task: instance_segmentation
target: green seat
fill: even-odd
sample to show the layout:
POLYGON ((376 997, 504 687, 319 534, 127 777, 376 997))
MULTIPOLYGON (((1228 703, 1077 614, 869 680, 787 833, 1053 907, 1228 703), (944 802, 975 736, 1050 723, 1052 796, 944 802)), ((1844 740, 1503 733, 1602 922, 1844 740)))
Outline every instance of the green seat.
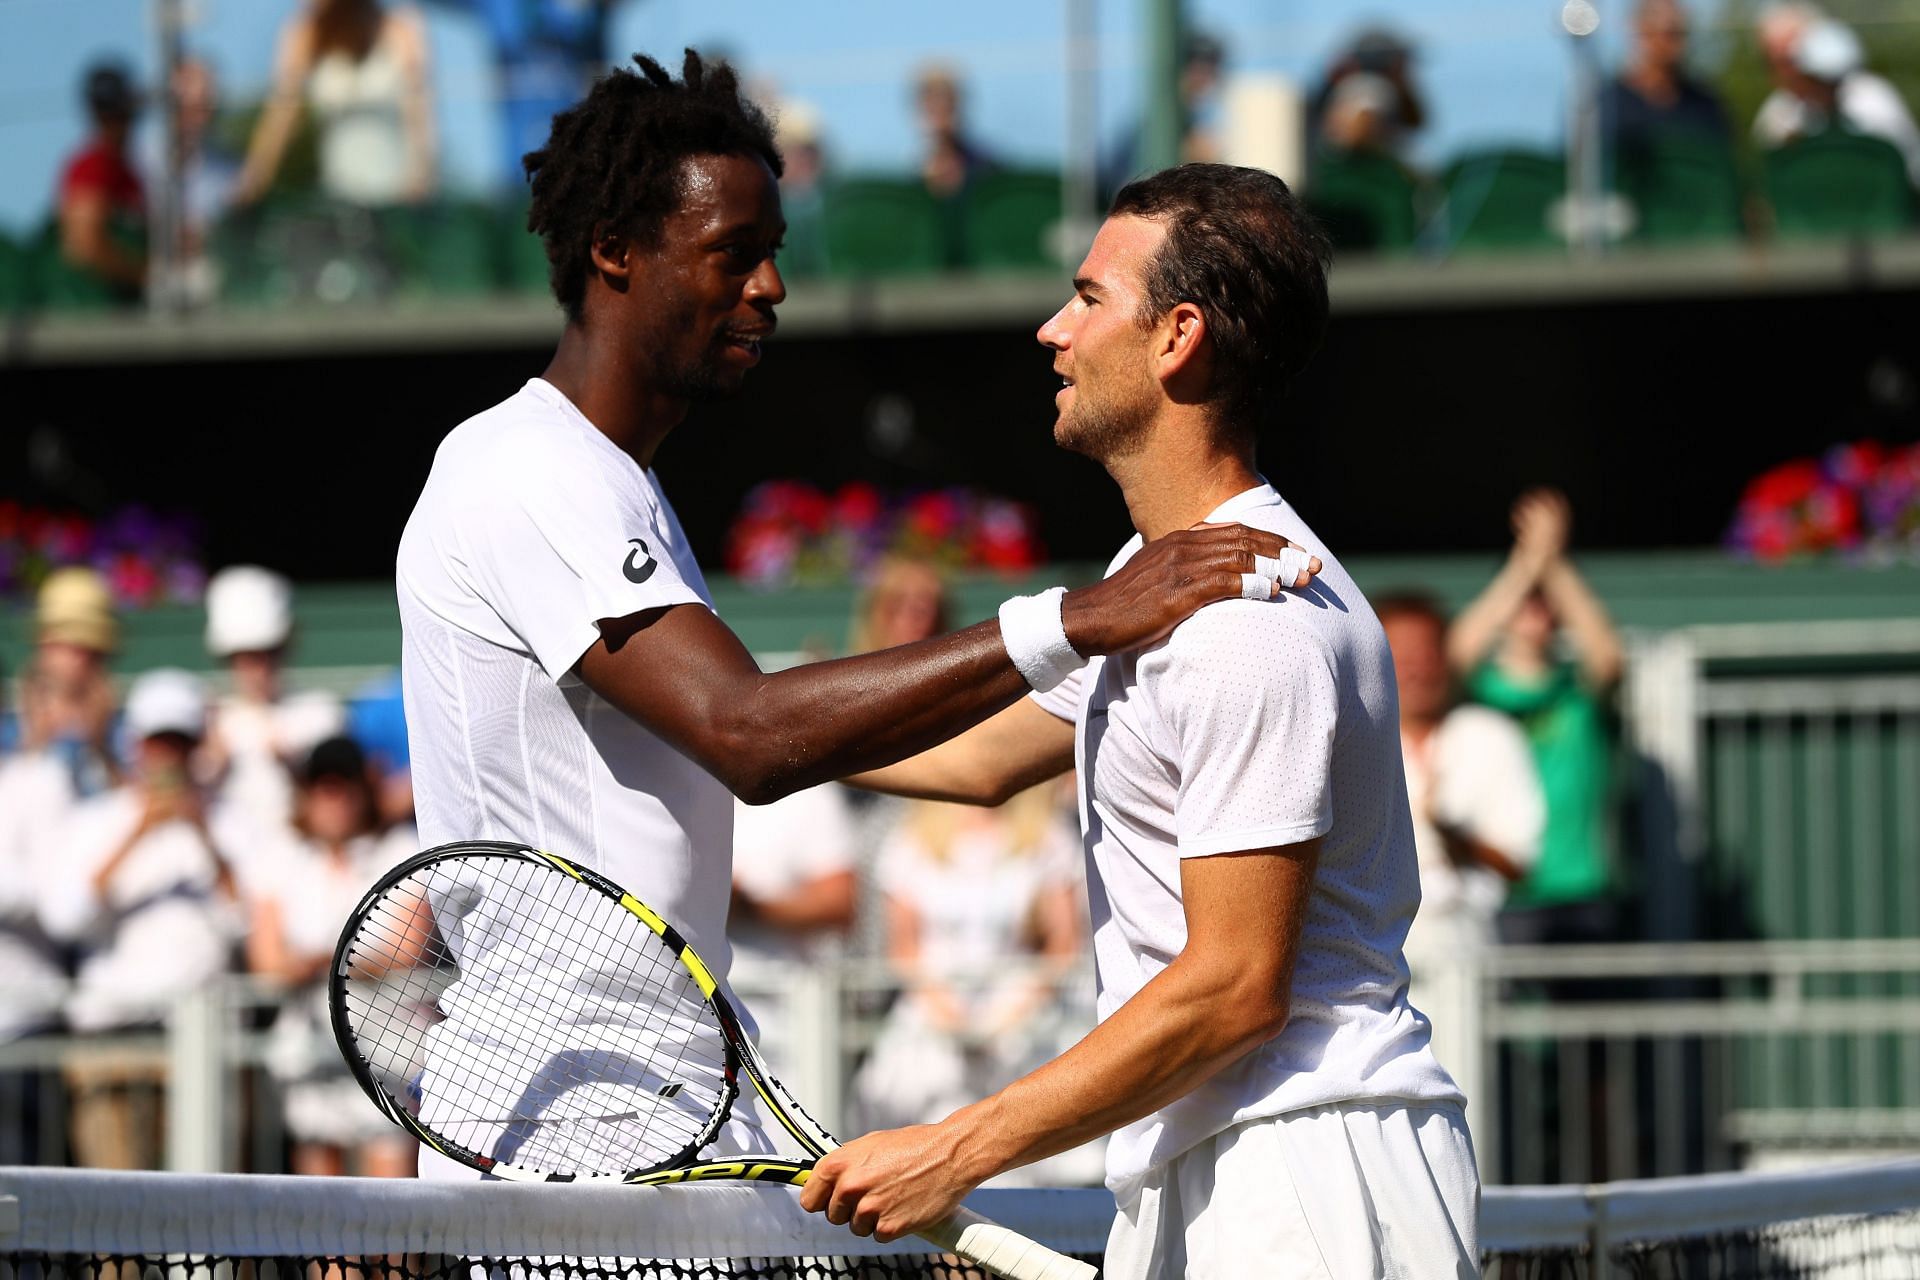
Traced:
POLYGON ((1339 250, 1392 251, 1411 249, 1418 231, 1419 184, 1412 174, 1393 157, 1368 152, 1328 151, 1317 156, 1303 197, 1339 250))
POLYGON ((494 212, 495 249, 502 284, 510 291, 520 294, 545 295, 550 289, 550 266, 543 240, 527 228, 528 206, 524 201, 515 199, 502 204, 494 212))
POLYGON ((1645 243, 1675 243, 1712 239, 1733 239, 1742 235, 1741 188, 1733 150, 1724 141, 1692 134, 1669 134, 1655 137, 1646 144, 1622 151, 1616 158, 1616 176, 1619 192, 1633 202, 1636 211, 1635 238, 1645 243))
POLYGON ((917 180, 871 177, 846 179, 830 186, 824 195, 823 222, 827 270, 841 276, 899 275, 938 271, 949 264, 948 236, 939 204, 917 180))
POLYGON ((1449 165, 1443 177, 1448 244, 1457 249, 1519 250, 1561 247, 1564 242, 1551 226, 1552 211, 1566 196, 1566 170, 1562 157, 1516 149, 1468 153, 1449 165))
POLYGON ((1765 155, 1764 172, 1767 195, 1774 211, 1776 228, 1781 236, 1802 238, 1899 234, 1911 228, 1914 215, 1914 196, 1900 151, 1882 139, 1837 131, 1831 131, 1790 143, 1765 155))
POLYGON ((982 174, 972 182, 964 197, 964 241, 969 264, 986 268, 1056 268, 1061 264, 1051 242, 1062 215, 1062 181, 1058 172, 1002 171, 982 174))
POLYGON ((26 248, 26 271, 36 300, 54 311, 98 311, 123 307, 138 301, 136 296, 108 284, 93 274, 70 263, 62 252, 58 221, 49 221, 26 248))
POLYGON ((0 314, 13 314, 31 310, 38 302, 32 268, 32 258, 27 248, 11 237, 0 232, 0 314))
POLYGON ((449 201, 417 206, 395 206, 377 211, 376 217, 386 257, 395 269, 401 291, 438 297, 471 297, 493 292, 501 276, 494 212, 490 207, 468 202, 449 201))

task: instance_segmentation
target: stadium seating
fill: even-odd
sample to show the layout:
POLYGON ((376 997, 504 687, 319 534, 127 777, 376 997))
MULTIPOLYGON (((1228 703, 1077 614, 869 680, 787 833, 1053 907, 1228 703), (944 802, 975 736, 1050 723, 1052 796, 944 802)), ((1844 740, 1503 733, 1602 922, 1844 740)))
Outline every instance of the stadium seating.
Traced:
POLYGON ((1734 240, 1742 234, 1741 186, 1733 152, 1725 142, 1689 134, 1670 134, 1657 137, 1646 146, 1623 151, 1617 159, 1616 186, 1632 202, 1636 210, 1635 239, 1652 245, 1709 239, 1734 240))
POLYGON ((1765 186, 1780 236, 1802 238, 1898 234, 1911 228, 1914 220, 1914 196, 1900 152, 1882 139, 1835 131, 1798 140, 1766 154, 1764 164, 1765 186))
POLYGON ((1420 185, 1414 175, 1395 159, 1381 154, 1356 152, 1326 152, 1317 157, 1305 194, 1306 202, 1340 250, 1401 251, 1413 248, 1419 226, 1420 185))
POLYGON ((26 271, 34 301, 52 310, 71 312, 104 310, 126 305, 129 300, 93 275, 69 264, 62 253, 58 225, 51 220, 25 245, 26 271))
POLYGON ((528 210, 525 204, 515 200, 495 210, 494 234, 496 241, 495 253, 500 272, 500 283, 514 293, 545 294, 549 288, 549 265, 543 241, 527 229, 528 210))
POLYGON ((16 314, 31 309, 37 302, 31 259, 27 249, 13 238, 0 232, 0 315, 16 314))
POLYGON ((985 174, 974 180, 963 199, 965 262, 977 268, 1056 268, 1060 261, 1049 240, 1062 216, 1062 179, 1056 171, 1005 171, 985 174))
POLYGON ((1519 148, 1466 153, 1450 164, 1443 175, 1445 244, 1455 250, 1530 250, 1562 247, 1563 242, 1550 225, 1552 211, 1566 195, 1566 170, 1563 158, 1519 148))
POLYGON ((395 206, 377 211, 375 217, 385 256, 395 271, 400 292, 447 297, 472 297, 490 293, 501 279, 495 213, 489 206, 466 202, 448 201, 418 206, 395 206))
POLYGON ((936 272, 952 264, 951 238, 941 205, 917 180, 885 177, 854 177, 835 182, 826 190, 823 222, 826 268, 833 275, 852 276, 897 275, 936 272))

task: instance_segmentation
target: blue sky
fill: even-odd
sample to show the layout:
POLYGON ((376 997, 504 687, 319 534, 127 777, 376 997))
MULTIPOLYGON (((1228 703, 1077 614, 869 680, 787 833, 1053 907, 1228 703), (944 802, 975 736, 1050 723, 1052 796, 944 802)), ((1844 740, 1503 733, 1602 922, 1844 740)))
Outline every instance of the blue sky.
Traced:
MULTIPOLYGON (((688 44, 723 46, 748 70, 819 109, 835 160, 846 168, 906 167, 916 154, 906 88, 916 65, 935 56, 961 70, 968 80, 974 131, 999 154, 1042 162, 1058 161, 1065 137, 1065 0, 968 0, 964 5, 880 0, 627 0, 615 21, 615 49, 671 53, 688 44)), ((1559 0, 1189 0, 1190 21, 1227 39, 1234 68, 1282 72, 1308 86, 1331 51, 1362 21, 1383 20, 1412 36, 1421 49, 1419 75, 1434 117, 1419 152, 1435 159, 1469 144, 1515 141, 1550 144, 1560 136, 1570 56, 1558 25, 1559 0)), ((147 74, 155 63, 149 0, 0 0, 0 159, 10 180, 0 186, 0 226, 18 231, 46 217, 59 161, 85 132, 75 85, 91 59, 116 54, 147 74)), ((502 180, 485 36, 475 19, 429 4, 446 184, 452 189, 486 189, 502 180)), ((193 43, 212 56, 230 97, 257 96, 266 83, 277 30, 299 0, 185 0, 198 21, 193 43)), ((1103 138, 1121 134, 1138 111, 1140 0, 1093 0, 1101 42, 1100 113, 1103 138)), ((1632 0, 1599 0, 1609 52, 1617 50, 1632 0)))

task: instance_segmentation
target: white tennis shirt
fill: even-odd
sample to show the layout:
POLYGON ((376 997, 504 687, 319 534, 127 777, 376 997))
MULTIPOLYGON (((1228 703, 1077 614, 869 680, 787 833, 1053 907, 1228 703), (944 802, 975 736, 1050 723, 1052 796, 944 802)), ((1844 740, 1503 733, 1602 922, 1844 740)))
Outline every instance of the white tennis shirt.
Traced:
MULTIPOLYGON (((1319 557, 1325 566, 1312 587, 1271 602, 1227 601, 1205 607, 1150 650, 1092 660, 1079 674, 1034 700, 1051 713, 1074 723, 1102 1019, 1110 1015, 1173 961, 1187 943, 1179 860, 1324 839, 1298 950, 1289 1023, 1283 1032, 1169 1106, 1116 1132, 1108 1145, 1108 1185, 1123 1205, 1132 1200, 1147 1174, 1206 1138, 1247 1120, 1343 1102, 1460 1100, 1460 1092, 1429 1051, 1429 1024, 1409 1005, 1402 943, 1419 902, 1419 878, 1400 749, 1396 688, 1385 633, 1349 575, 1271 486, 1263 484, 1227 501, 1208 516, 1281 533, 1319 557)), ((1141 547, 1137 535, 1108 568, 1115 572, 1141 547)))
POLYGON ((717 974, 727 970, 733 799, 723 785, 697 763, 587 689, 571 669, 599 636, 599 623, 660 606, 713 603, 683 531, 654 476, 600 433, 558 390, 537 377, 510 399, 464 422, 445 438, 400 542, 396 586, 403 630, 403 689, 419 828, 423 847, 466 838, 521 841, 600 870, 674 923, 717 974))

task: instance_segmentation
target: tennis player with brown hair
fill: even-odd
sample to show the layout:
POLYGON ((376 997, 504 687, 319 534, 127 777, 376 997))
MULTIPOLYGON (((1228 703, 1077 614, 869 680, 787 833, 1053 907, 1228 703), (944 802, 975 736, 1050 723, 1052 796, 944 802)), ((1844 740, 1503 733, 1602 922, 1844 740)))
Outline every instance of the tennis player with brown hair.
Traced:
MULTIPOLYGON (((532 188, 530 226, 543 237, 566 326, 549 366, 511 398, 456 427, 444 440, 398 549, 397 586, 403 630, 403 680, 420 835, 427 846, 476 837, 528 842, 606 873, 677 924, 699 954, 724 977, 734 795, 755 803, 918 752, 1065 676, 1088 656, 1150 643, 1210 600, 1276 591, 1270 580, 1306 581, 1305 558, 1276 533, 1239 525, 1167 531, 1117 576, 1077 591, 1013 599, 994 620, 918 644, 766 674, 720 618, 653 466, 658 449, 696 403, 737 392, 771 333, 786 289, 774 259, 784 231, 777 181, 782 166, 768 121, 740 93, 734 71, 688 53, 679 79, 649 58, 602 78, 582 103, 556 117, 549 145, 525 158, 532 188)), ((528 1082, 499 1080, 508 1103, 528 1082)))
POLYGON ((942 1218, 985 1178, 1109 1133, 1108 1182, 1120 1206, 1104 1262, 1108 1280, 1282 1276, 1292 1278, 1477 1277, 1478 1181, 1460 1093, 1429 1051, 1429 1025, 1409 1004, 1402 944, 1420 898, 1390 655, 1382 627, 1345 570, 1254 466, 1255 438, 1326 328, 1328 245, 1281 181, 1257 170, 1188 164, 1123 188, 1074 282, 1074 296, 1038 333, 1062 378, 1054 440, 1099 462, 1121 487, 1138 535, 1112 562, 1113 582, 1166 532, 1210 520, 1289 530, 1325 563, 1309 590, 1269 603, 1227 601, 1206 606, 1155 645, 1105 657, 921 757, 855 780, 900 794, 985 803, 1077 766, 1100 984, 1100 1025, 1056 1061, 938 1123, 869 1135, 823 1157, 802 1196, 804 1206, 888 1239, 942 1218))

